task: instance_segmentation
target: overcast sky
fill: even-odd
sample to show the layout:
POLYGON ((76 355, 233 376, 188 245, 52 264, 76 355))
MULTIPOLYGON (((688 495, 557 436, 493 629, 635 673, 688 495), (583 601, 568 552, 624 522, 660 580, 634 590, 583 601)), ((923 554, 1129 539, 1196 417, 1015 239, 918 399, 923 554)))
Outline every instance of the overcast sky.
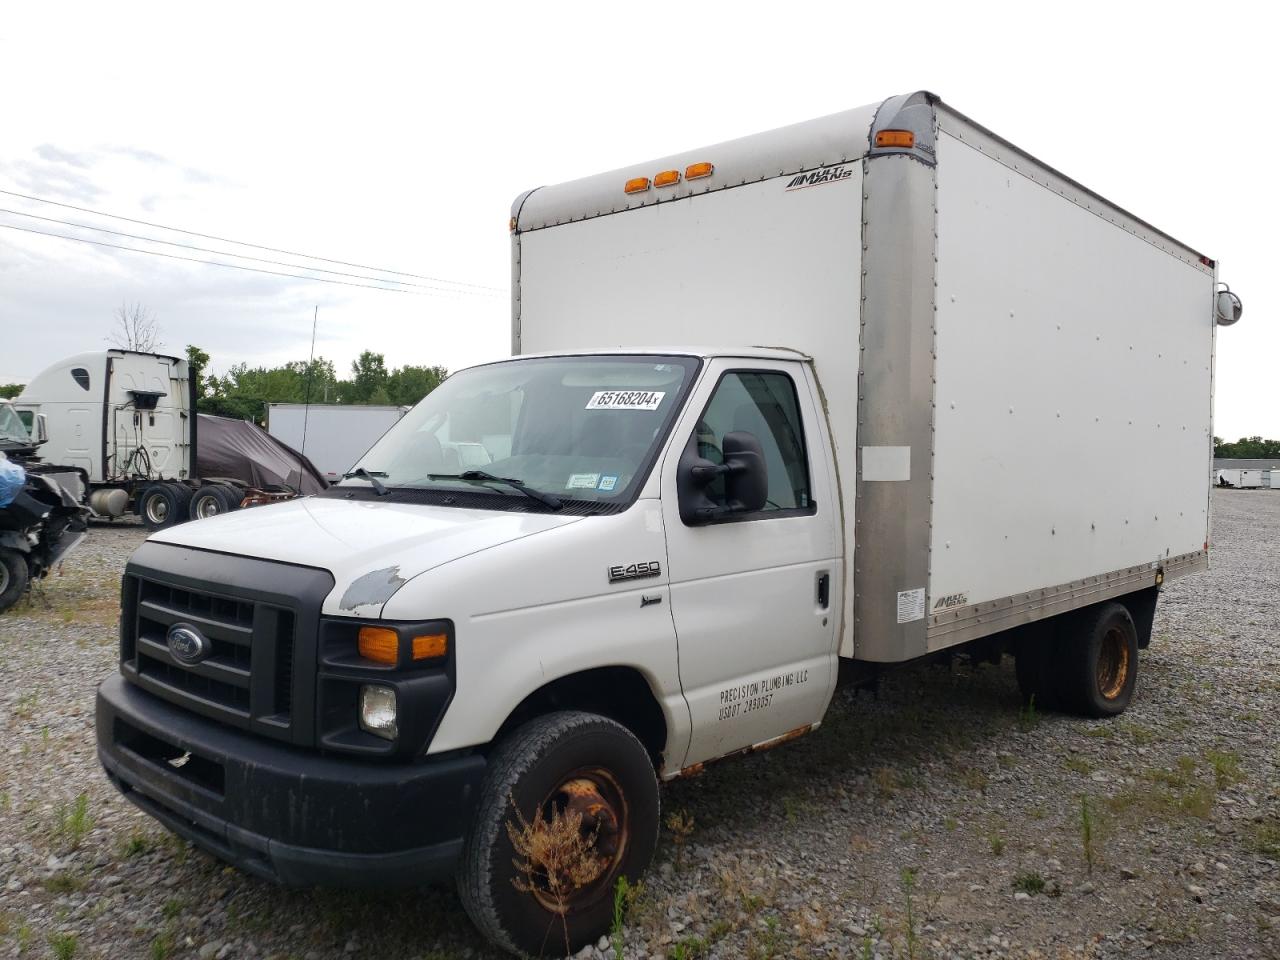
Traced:
MULTIPOLYGON (((383 352, 389 362, 462 366, 508 354, 509 206, 522 190, 686 150, 924 88, 1110 199, 1221 262, 1221 275, 1245 300, 1244 320, 1218 334, 1216 434, 1280 436, 1280 334, 1276 327, 1274 129, 1278 69, 1271 15, 1248 13, 1246 4, 863 4, 784 4, 486 4, 10 4, 0 25, 0 188, 192 231, 446 280, 396 294, 199 265, 0 229, 0 382, 22 382, 59 357, 104 347, 113 311, 123 301, 142 302, 158 316, 168 351, 198 343, 220 373, 233 363, 270 364, 307 357, 312 309, 319 305, 318 353, 345 369, 363 348, 383 352)), ((294 262, 294 258, 196 239, 0 194, 0 223, 211 259, 208 254, 114 238, 18 215, 14 211, 294 262)))

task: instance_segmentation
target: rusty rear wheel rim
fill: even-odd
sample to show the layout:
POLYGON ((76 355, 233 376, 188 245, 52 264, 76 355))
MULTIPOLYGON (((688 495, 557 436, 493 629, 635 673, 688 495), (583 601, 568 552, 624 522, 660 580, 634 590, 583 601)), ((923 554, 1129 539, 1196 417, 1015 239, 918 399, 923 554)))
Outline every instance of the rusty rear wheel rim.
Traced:
POLYGON ((551 913, 569 915, 598 901, 603 897, 612 896, 612 891, 628 848, 630 825, 630 815, 625 795, 615 776, 604 767, 587 767, 575 771, 564 777, 539 806, 545 819, 550 819, 554 813, 576 813, 582 815, 581 836, 595 836, 594 848, 599 858, 599 870, 593 880, 569 891, 558 901, 544 881, 535 885, 533 892, 540 904, 551 913))
POLYGON ((1108 629, 1102 638, 1097 663, 1097 680, 1099 692, 1105 700, 1112 701, 1118 698, 1126 687, 1131 668, 1129 646, 1125 632, 1121 627, 1115 626, 1108 629))

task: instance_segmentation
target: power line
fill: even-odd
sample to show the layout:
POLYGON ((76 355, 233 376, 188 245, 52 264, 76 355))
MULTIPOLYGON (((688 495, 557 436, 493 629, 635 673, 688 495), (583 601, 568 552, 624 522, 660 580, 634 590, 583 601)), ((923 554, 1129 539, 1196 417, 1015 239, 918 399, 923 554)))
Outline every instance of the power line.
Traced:
POLYGON ((160 229, 176 232, 204 239, 244 246, 265 251, 316 260, 322 262, 442 283, 503 293, 501 288, 394 270, 333 259, 242 241, 216 236, 105 212, 8 190, 0 189, 1 194, 87 213, 160 229))
POLYGON ((491 295, 480 291, 459 290, 411 282, 344 272, 323 268, 316 268, 303 264, 291 263, 186 244, 122 232, 57 218, 44 217, 28 212, 0 208, 0 214, 7 214, 89 230, 150 243, 162 244, 189 250, 242 259, 273 265, 302 269, 339 276, 437 291, 443 293, 482 296, 491 295))
POLYGON ((358 287, 412 296, 426 296, 431 294, 417 292, 400 288, 372 285, 312 276, 294 274, 171 254, 150 250, 146 250, 64 234, 42 231, 10 224, 0 224, 0 228, 95 245, 125 251, 202 264, 217 266, 282 277, 354 287, 358 287))

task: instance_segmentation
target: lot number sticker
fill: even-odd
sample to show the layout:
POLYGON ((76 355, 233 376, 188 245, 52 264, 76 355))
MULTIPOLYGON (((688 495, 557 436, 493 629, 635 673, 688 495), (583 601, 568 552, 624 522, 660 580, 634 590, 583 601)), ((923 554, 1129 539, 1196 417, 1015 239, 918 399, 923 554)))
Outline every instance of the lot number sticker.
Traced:
POLYGON ((924 587, 912 590, 902 591, 897 594, 897 623, 902 624, 923 619, 925 615, 925 592, 924 587))
POLYGON ((586 410, 633 410, 654 411, 658 409, 665 396, 665 391, 596 391, 586 405, 586 410))

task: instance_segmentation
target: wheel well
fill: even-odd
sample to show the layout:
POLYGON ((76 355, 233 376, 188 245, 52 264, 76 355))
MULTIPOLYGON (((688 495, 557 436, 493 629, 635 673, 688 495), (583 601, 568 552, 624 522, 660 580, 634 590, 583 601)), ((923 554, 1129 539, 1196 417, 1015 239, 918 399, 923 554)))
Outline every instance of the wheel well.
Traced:
POLYGON ((606 716, 628 728, 642 742, 656 766, 660 764, 667 739, 667 727, 661 707, 647 681, 639 671, 631 667, 614 666, 593 669, 561 677, 543 686, 524 699, 506 719, 495 738, 499 739, 516 727, 540 715, 560 710, 580 710, 606 716))

